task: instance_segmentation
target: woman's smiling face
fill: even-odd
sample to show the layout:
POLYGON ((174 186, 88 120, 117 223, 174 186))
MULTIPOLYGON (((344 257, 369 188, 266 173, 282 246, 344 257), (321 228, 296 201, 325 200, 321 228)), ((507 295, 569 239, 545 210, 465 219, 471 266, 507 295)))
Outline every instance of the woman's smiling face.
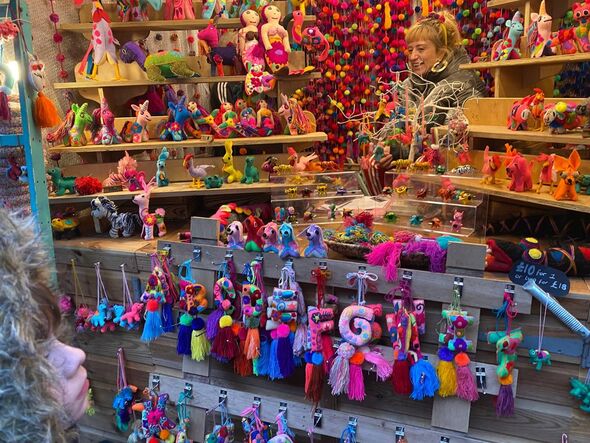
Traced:
POLYGON ((428 40, 420 40, 408 43, 408 54, 409 66, 412 72, 423 77, 430 72, 431 68, 442 58, 442 54, 437 53, 436 47, 432 41, 428 40))

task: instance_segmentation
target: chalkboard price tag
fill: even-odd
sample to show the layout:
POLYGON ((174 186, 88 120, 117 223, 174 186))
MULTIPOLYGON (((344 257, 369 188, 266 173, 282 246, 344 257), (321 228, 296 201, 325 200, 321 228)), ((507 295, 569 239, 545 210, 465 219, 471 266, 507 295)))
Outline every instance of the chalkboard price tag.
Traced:
POLYGON ((510 279, 514 284, 522 285, 529 280, 533 280, 542 289, 551 295, 560 297, 568 294, 570 289, 570 283, 568 278, 563 272, 543 265, 527 263, 523 261, 519 261, 514 265, 509 274, 510 279))

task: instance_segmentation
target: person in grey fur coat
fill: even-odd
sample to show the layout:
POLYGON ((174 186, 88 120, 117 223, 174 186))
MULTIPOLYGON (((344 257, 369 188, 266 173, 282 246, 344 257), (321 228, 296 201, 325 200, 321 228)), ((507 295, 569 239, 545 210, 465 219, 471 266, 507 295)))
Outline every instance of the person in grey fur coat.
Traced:
POLYGON ((89 388, 86 371, 82 365, 85 359, 84 352, 66 345, 58 340, 61 316, 55 296, 50 289, 49 260, 34 220, 30 218, 21 218, 0 208, 0 307, 0 442, 64 442, 69 440, 67 430, 81 417, 88 406, 87 393, 89 388))

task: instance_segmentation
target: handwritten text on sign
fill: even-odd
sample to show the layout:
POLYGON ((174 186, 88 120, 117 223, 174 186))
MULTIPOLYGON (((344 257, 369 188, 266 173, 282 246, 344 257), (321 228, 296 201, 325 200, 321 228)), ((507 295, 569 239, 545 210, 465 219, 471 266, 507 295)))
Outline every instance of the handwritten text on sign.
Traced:
POLYGON ((553 296, 564 296, 569 293, 570 285, 568 277, 561 271, 548 267, 542 265, 526 263, 521 260, 514 265, 509 274, 510 279, 514 284, 522 285, 527 281, 531 279, 541 288, 553 296))

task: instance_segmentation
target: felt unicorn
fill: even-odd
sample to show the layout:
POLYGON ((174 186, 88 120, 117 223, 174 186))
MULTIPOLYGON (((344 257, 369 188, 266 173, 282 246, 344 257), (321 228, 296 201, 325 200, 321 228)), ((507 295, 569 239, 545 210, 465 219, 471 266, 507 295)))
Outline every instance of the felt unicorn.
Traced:
POLYGON ((234 221, 227 226, 226 231, 228 241, 227 246, 230 249, 244 249, 244 244, 243 233, 244 229, 242 223, 238 221, 234 221))
POLYGON ((110 110, 108 103, 103 96, 100 107, 94 110, 92 115, 93 119, 93 143, 107 145, 118 144, 122 142, 122 138, 117 132, 114 126, 115 117, 114 113, 110 110))
POLYGON ((137 143, 144 142, 149 140, 149 134, 147 129, 147 125, 151 120, 151 115, 148 110, 149 104, 149 100, 145 100, 142 104, 138 105, 132 104, 131 107, 135 113, 136 119, 131 128, 132 135, 132 139, 133 143, 137 143))
POLYGON ((140 176, 140 182, 143 192, 137 195, 133 199, 133 201, 138 207, 139 216, 143 222, 141 237, 146 240, 154 240, 154 224, 158 229, 158 236, 161 237, 167 234, 166 226, 164 222, 165 210, 161 208, 156 209, 154 213, 149 213, 149 204, 151 192, 155 184, 153 179, 148 183, 146 185, 144 178, 140 176))
POLYGON ((80 106, 74 103, 70 106, 73 113, 73 123, 71 127, 68 131, 68 144, 73 147, 85 146, 88 141, 84 132, 88 126, 92 124, 93 120, 92 116, 87 111, 88 103, 85 103, 80 106))
POLYGON ((327 256, 327 247, 324 241, 322 228, 315 224, 311 224, 303 231, 302 231, 300 235, 305 235, 309 243, 309 244, 305 249, 303 254, 305 257, 326 258, 327 256))
POLYGON ((262 238, 263 242, 263 252, 268 252, 279 253, 278 230, 278 225, 274 222, 270 222, 260 228, 258 232, 258 236, 262 238))
POLYGON ((298 249, 298 246, 295 239, 294 230, 291 223, 283 222, 279 230, 280 242, 280 250, 279 255, 281 259, 294 258, 299 258, 300 256, 298 249))
POLYGON ((182 96, 180 100, 176 104, 171 102, 168 103, 168 107, 172 112, 173 121, 166 123, 165 127, 160 136, 161 141, 162 140, 182 141, 187 139, 187 135, 184 129, 186 121, 191 117, 191 113, 185 104, 186 96, 182 96))

